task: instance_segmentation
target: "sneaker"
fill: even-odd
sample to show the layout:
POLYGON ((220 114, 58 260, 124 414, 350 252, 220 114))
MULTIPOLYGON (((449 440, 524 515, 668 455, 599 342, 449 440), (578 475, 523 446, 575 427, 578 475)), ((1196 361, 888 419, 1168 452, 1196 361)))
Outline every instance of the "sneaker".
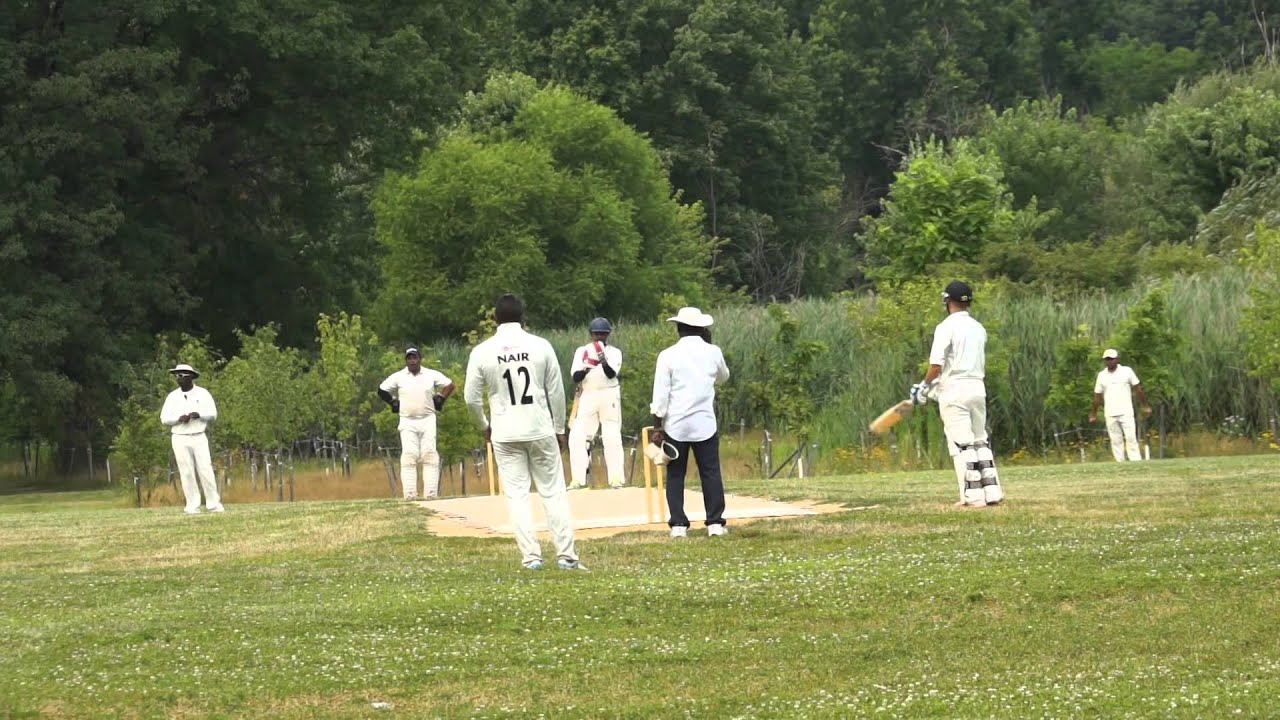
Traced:
POLYGON ((225 513, 225 508, 222 504, 209 508, 207 508, 208 512, 217 513, 225 513))
POLYGON ((686 538, 688 533, 688 528, 685 526, 672 526, 670 529, 670 538, 686 538))
POLYGON ((523 568, 527 570, 543 570, 543 564, 541 560, 534 560, 523 565, 523 568))
POLYGON ((575 560, 571 561, 563 559, 557 559, 557 567, 561 570, 588 571, 587 567, 579 561, 575 560))
POLYGON ((625 483, 612 483, 608 486, 612 489, 618 489, 626 487, 625 483))
POLYGON ((407 501, 415 501, 418 499, 416 494, 410 494, 404 496, 404 500, 407 501))
POLYGON ((722 524, 716 524, 712 525, 707 525, 708 537, 715 537, 724 536, 728 534, 726 525, 722 524))
POLYGON ((193 509, 189 508, 184 508, 184 513, 189 515, 193 515, 200 514, 200 510, 198 507, 193 509))
POLYGON ((568 486, 568 490, 578 490, 587 489, 588 486, 584 483, 573 483, 568 486))

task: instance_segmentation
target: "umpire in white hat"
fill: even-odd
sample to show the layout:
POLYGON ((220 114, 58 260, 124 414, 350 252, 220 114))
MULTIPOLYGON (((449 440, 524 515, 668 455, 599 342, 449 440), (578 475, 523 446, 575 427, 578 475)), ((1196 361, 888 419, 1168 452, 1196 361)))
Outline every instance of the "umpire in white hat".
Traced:
POLYGON ((178 364, 169 371, 175 378, 178 387, 167 396, 160 415, 161 422, 171 428, 171 441, 185 499, 185 513, 199 514, 201 503, 201 489, 203 489, 205 508, 211 512, 219 513, 224 511, 212 465, 205 429, 217 418, 217 408, 212 396, 207 390, 193 383, 200 373, 188 364, 178 364))
POLYGON ((709 330, 714 318, 695 307, 685 307, 668 320, 675 323, 679 340, 659 354, 656 363, 651 409, 654 429, 651 442, 661 447, 665 441, 675 447, 678 455, 668 462, 666 494, 670 513, 669 523, 671 538, 687 537, 689 521, 684 511, 684 482, 690 453, 694 456, 700 477, 709 537, 727 534, 724 517, 725 501, 720 462, 718 429, 714 406, 716 386, 728 380, 730 374, 721 349, 712 343, 709 330))

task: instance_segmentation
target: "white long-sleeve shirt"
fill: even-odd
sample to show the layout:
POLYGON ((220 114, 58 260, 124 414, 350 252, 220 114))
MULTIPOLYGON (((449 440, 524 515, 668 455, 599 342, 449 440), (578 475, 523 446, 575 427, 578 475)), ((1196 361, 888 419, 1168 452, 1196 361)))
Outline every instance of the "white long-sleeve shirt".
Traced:
POLYGON ((966 311, 960 311, 951 314, 936 327, 929 360, 930 364, 942 366, 940 381, 944 388, 949 381, 962 380, 983 380, 985 376, 985 346, 987 335, 985 328, 966 311))
POLYGON ((597 356, 602 349, 608 364, 616 373, 621 371, 623 358, 621 350, 616 347, 601 343, 601 349, 597 350, 596 343, 592 342, 577 349, 573 357, 570 373, 575 374, 581 370, 589 370, 580 384, 585 392, 619 387, 619 380, 616 374, 613 378, 607 377, 597 361, 597 356))
POLYGON ((544 339, 527 332, 517 322, 498 325, 495 335, 474 347, 469 357, 464 394, 466 404, 481 425, 492 429, 491 439, 495 442, 516 442, 540 439, 564 433, 566 416, 564 387, 559 363, 551 344, 544 339), (487 397, 490 418, 486 416, 484 404, 487 397))
POLYGON ((651 409, 653 416, 663 418, 663 432, 672 438, 684 442, 700 442, 713 436, 718 431, 714 407, 715 387, 728 380, 730 373, 720 348, 696 336, 686 336, 659 354, 656 362, 651 409))
POLYGON ((190 391, 183 391, 180 387, 169 393, 161 410, 160 419, 163 424, 170 427, 173 435, 193 435, 205 432, 208 425, 217 418, 217 409, 212 395, 204 388, 194 385, 190 391), (179 418, 194 411, 199 413, 200 417, 179 423, 179 418))

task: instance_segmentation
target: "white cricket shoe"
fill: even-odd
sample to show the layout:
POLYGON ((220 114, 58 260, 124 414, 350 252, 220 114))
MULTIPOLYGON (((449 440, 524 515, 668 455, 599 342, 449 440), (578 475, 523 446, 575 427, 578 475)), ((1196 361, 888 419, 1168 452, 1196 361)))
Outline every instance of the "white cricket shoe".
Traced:
POLYGON ((674 526, 670 528, 670 538, 686 538, 688 533, 688 528, 685 526, 674 526))
POLYGON ((722 524, 707 525, 707 532, 709 537, 718 537, 728 535, 727 526, 722 524))
POLYGON ((191 508, 184 508, 184 514, 192 515, 196 515, 202 513, 198 507, 193 509, 191 508))
POLYGON ((588 486, 584 483, 573 483, 568 486, 568 490, 578 490, 587 489, 588 486))
POLYGON ((219 504, 219 505, 209 508, 207 508, 208 512, 215 513, 224 513, 225 509, 223 505, 219 504))

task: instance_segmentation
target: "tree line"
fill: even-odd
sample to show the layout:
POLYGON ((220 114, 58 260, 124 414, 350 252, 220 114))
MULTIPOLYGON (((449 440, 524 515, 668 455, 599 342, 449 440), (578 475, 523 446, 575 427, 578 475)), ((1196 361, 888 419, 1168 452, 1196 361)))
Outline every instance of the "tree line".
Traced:
POLYGON ((0 6, 0 130, 0 254, 7 268, 0 289, 0 440, 106 446, 127 422, 119 411, 159 342, 175 350, 186 333, 222 357, 235 357, 267 326, 279 347, 314 353, 318 314, 361 313, 386 340, 423 342, 473 331, 495 290, 521 291, 546 327, 598 314, 646 319, 681 301, 713 305, 807 297, 951 274, 1009 281, 1059 294, 1126 287, 1145 278, 1203 271, 1253 253, 1256 224, 1274 225, 1280 82, 1274 63, 1273 1, 1161 0, 947 0, 930 4, 881 0, 481 0, 465 3, 331 0, 303 3, 119 0, 89 4, 30 0, 0 6))

